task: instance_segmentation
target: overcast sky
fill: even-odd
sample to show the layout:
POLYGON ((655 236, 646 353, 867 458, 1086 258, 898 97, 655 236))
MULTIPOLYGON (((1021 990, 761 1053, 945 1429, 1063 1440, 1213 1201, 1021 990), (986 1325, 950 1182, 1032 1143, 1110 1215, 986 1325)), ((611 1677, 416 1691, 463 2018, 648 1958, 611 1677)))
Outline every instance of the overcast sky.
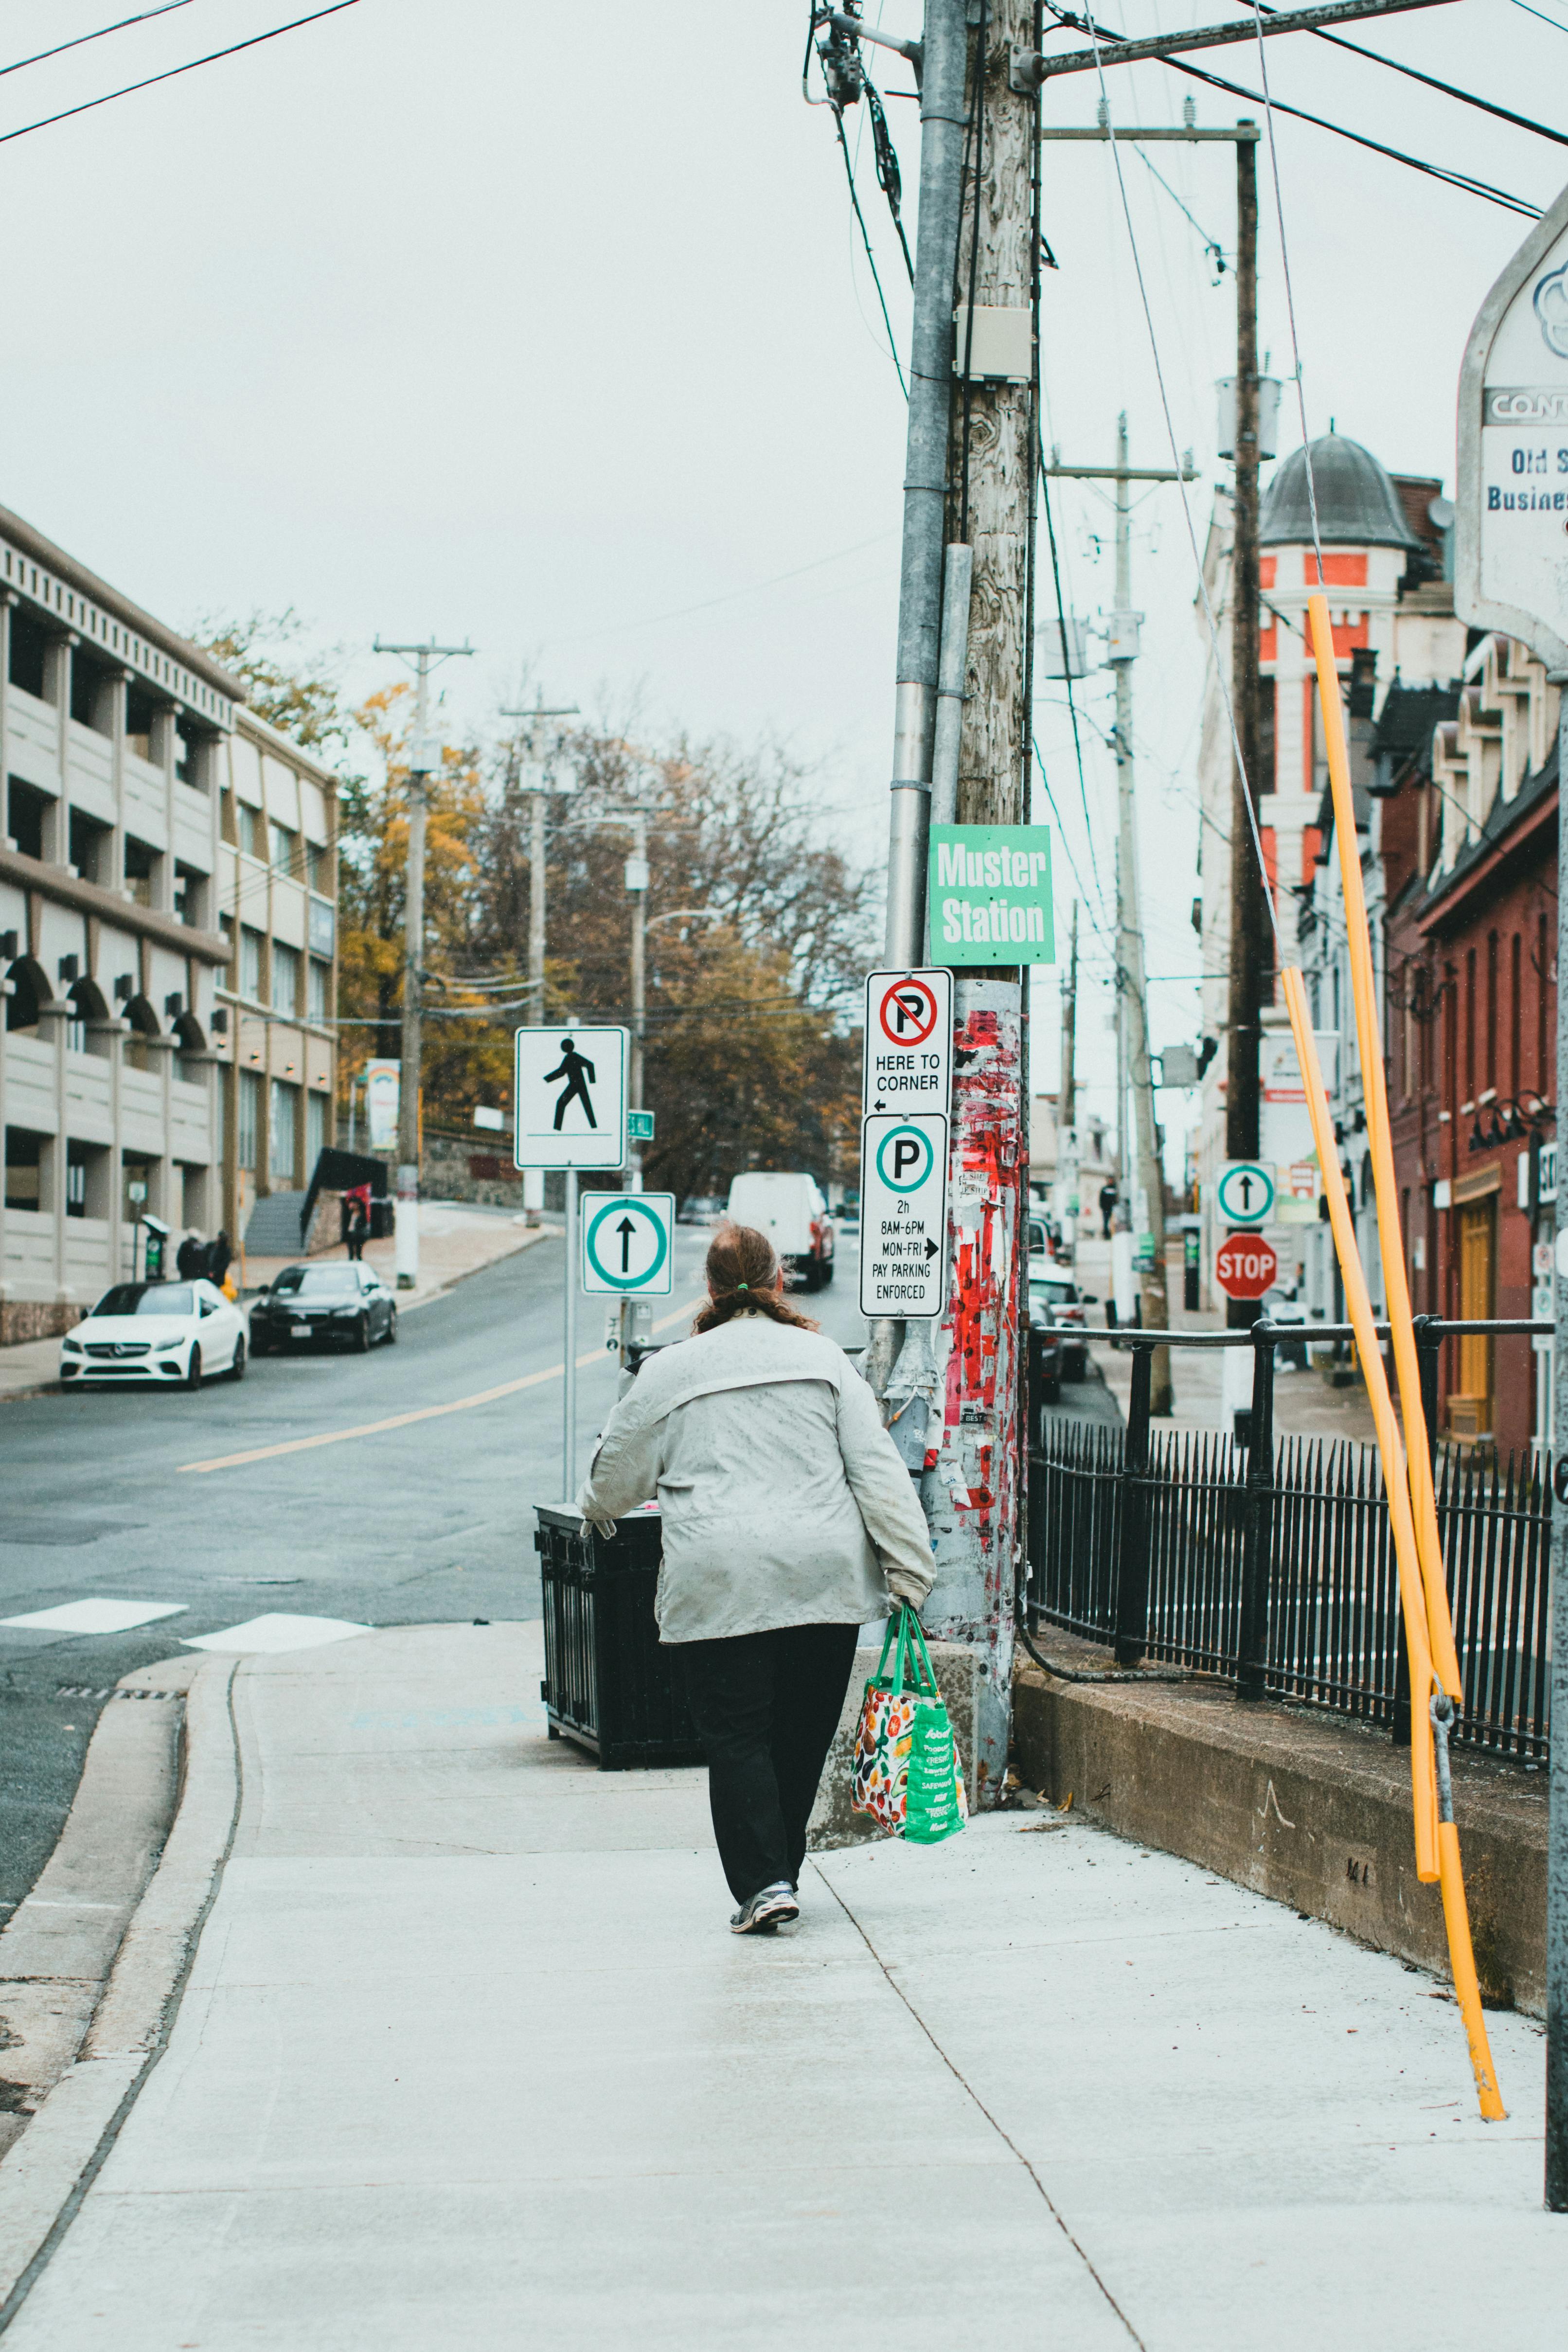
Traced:
MULTIPOLYGON (((599 0, 592 10, 531 0, 362 0, 322 22, 0 148, 7 355, 0 499, 167 621, 295 606, 322 642, 349 646, 355 689, 396 675, 368 651, 373 636, 471 638, 479 656, 445 672, 454 718, 480 726, 526 671, 553 700, 643 713, 647 729, 785 739, 824 768, 850 842, 873 857, 885 835, 904 413, 827 113, 801 103, 805 0, 599 0)), ((1310 431, 1334 421, 1396 470, 1453 477, 1456 375, 1471 317, 1528 222, 1310 127, 1277 118, 1279 163, 1310 431)), ((1118 408, 1129 411, 1135 462, 1169 463, 1169 445, 1114 168, 1106 146, 1047 150, 1046 436, 1070 459, 1110 459, 1118 408)), ((1134 687, 1155 1042, 1194 1034, 1196 818, 1193 777, 1203 659, 1180 495, 1155 489, 1137 509, 1135 601, 1150 617, 1134 687)), ((1177 437, 1203 470, 1188 499, 1200 544, 1217 468, 1212 383, 1234 361, 1235 288, 1205 257, 1206 237, 1235 248, 1232 149, 1152 148, 1168 194, 1131 147, 1119 151, 1177 437)), ((1303 35, 1268 43, 1272 95, 1545 205, 1568 174, 1552 145, 1303 35)), ((1520 111, 1552 116, 1568 66, 1567 1, 1450 0, 1349 36, 1520 111)), ((307 13, 307 0, 192 0, 160 18, 0 79, 0 132, 307 13)), ((1109 501, 1064 485, 1059 521, 1070 601, 1089 614, 1111 602, 1109 501)), ((0 0, 0 62, 132 12, 137 0, 0 0)), ((1190 89, 1205 123, 1258 110, 1152 65, 1111 77, 1115 120, 1173 123, 1190 89)), ((1292 364, 1268 149, 1262 149, 1261 341, 1281 374, 1292 364)), ((1079 874, 1095 898, 1065 710, 1043 698, 1038 731, 1079 874)), ((910 305, 866 142, 860 181, 901 356, 910 305)), ((1112 876, 1112 770, 1089 725, 1085 765, 1100 884, 1112 876)), ((1114 18, 1137 34, 1234 13, 1220 0, 1131 0, 1114 18)), ((1052 86, 1047 121, 1091 122, 1098 89, 1087 76, 1052 86)), ((917 109, 889 96, 914 238, 917 109)), ((1080 1016, 1083 1063, 1104 1069, 1106 995, 1091 985, 1080 1016)), ((1037 990, 1037 1084, 1055 1083, 1055 990, 1037 990)), ((1256 89, 1258 49, 1239 45, 1197 61, 1256 89)), ((868 0, 868 20, 917 32, 919 0, 868 0)), ((1109 677, 1086 683, 1089 718, 1109 723, 1109 677)), ((889 58, 883 86, 909 89, 909 70, 889 58)), ((1063 857, 1059 917, 1076 887, 1063 857)), ((1289 403, 1281 447, 1300 437, 1289 403)))

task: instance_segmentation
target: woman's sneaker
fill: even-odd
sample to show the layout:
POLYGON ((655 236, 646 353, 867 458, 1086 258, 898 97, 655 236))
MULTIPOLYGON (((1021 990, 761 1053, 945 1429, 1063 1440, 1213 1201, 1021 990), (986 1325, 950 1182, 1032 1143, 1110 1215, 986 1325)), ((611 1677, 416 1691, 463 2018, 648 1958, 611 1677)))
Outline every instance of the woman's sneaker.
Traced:
POLYGON ((737 1934, 754 1932, 773 1934, 779 1926, 795 1921, 800 1914, 794 1887, 786 1881, 780 1881, 764 1887, 752 1896, 731 1918, 731 1931, 737 1934))

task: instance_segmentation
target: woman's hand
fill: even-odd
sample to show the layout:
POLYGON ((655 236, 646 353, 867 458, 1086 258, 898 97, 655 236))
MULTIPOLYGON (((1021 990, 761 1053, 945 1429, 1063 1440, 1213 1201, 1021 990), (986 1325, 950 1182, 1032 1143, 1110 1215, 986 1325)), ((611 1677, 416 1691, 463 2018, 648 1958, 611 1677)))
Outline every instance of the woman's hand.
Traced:
POLYGON ((885 1573, 889 1589, 895 1600, 910 1607, 918 1614, 929 1589, 903 1570, 895 1567, 885 1573))

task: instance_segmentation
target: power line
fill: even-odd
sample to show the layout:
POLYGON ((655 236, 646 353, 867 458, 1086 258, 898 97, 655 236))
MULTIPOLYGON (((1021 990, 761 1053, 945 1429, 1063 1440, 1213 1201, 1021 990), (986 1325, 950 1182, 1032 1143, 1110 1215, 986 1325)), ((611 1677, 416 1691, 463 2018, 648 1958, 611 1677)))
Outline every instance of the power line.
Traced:
POLYGON ((904 396, 908 399, 908 386, 898 353, 896 341, 868 228, 860 204, 843 123, 842 109, 836 104, 833 109, 836 131, 843 157, 850 199, 875 286, 888 339, 889 352, 904 396))
POLYGON ((247 38, 20 127, 0 135, 2 144, 89 111, 122 98, 186 74, 208 63, 228 58, 359 4, 357 0, 331 0, 331 4, 308 15, 247 38))
MULTIPOLYGON (((1319 27, 1308 27, 1316 37, 1433 89, 1455 100, 1560 144, 1568 145, 1568 134, 1559 131, 1424 72, 1409 65, 1319 27)), ((1271 16, 1279 12, 1259 0, 1261 13, 1271 16)))
POLYGON ((1153 164, 1145 149, 1141 144, 1137 150, 1141 160, 1203 240, 1205 253, 1213 258, 1215 270, 1215 285, 1223 275, 1226 265, 1219 240, 1211 237, 1194 217, 1180 196, 1153 164))
POLYGON ((1568 33, 1568 26, 1563 25, 1560 21, 1528 5, 1528 0, 1513 0, 1513 4, 1526 13, 1563 32, 1568 33))
POLYGON ((163 4, 66 41, 0 68, 0 78, 8 75, 119 31, 191 5, 191 0, 163 0, 163 4))
MULTIPOLYGON (((1064 672, 1064 680, 1074 742, 1076 764, 1091 870, 1094 876, 1096 895, 1103 907, 1104 892, 1095 856, 1093 831, 1088 800, 1077 707, 1073 693, 1070 644, 1061 585, 1058 547, 1044 457, 1041 422, 1037 413, 1037 460, 1039 470, 1064 672)), ((1041 773, 1044 780, 1044 763, 1041 760, 1041 773)))

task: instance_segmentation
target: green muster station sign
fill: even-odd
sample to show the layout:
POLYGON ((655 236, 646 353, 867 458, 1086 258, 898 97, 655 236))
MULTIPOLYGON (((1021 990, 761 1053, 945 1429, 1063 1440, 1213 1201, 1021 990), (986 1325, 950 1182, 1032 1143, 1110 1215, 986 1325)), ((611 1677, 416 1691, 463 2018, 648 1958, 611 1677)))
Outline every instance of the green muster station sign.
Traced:
POLYGON ((931 828, 928 898, 931 961, 958 966, 1006 965, 1054 961, 1050 833, 1047 826, 935 825, 931 828))

